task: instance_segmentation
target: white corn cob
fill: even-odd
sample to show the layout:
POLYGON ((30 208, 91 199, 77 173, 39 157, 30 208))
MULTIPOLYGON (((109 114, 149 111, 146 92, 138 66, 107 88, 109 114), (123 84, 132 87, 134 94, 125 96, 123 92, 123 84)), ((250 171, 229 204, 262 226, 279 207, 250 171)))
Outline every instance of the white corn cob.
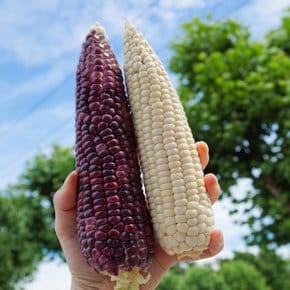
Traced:
POLYGON ((133 25, 127 22, 125 28, 124 47, 125 63, 124 67, 127 87, 137 138, 146 191, 148 198, 155 235, 162 248, 170 255, 176 254, 179 258, 186 256, 196 258, 207 248, 210 240, 210 234, 213 228, 214 220, 211 204, 204 185, 203 172, 192 134, 179 98, 161 62, 141 33, 137 32, 133 25))

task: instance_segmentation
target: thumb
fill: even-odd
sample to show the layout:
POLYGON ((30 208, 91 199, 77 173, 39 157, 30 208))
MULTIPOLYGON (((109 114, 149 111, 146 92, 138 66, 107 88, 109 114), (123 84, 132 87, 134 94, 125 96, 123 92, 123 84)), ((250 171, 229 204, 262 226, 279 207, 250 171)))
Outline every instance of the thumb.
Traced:
POLYGON ((61 188, 55 193, 53 201, 54 205, 55 213, 55 230, 57 235, 60 240, 71 239, 69 238, 75 237, 76 233, 76 216, 77 182, 77 173, 74 171, 69 174, 61 188))

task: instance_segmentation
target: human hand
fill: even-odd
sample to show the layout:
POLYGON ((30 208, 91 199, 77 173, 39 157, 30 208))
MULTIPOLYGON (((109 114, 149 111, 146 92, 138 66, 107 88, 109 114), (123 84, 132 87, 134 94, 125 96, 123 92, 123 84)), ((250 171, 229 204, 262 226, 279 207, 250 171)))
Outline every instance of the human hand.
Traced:
MULTIPOLYGON (((89 266, 82 254, 78 238, 76 222, 77 208, 77 172, 72 172, 67 178, 62 186, 56 193, 54 197, 55 217, 55 230, 66 259, 72 276, 71 290, 91 290, 95 289, 110 290, 114 288, 114 283, 110 281, 109 277, 101 275, 89 266)), ((155 289, 162 277, 169 269, 173 265, 177 262, 176 256, 168 256, 156 242, 155 248, 155 252, 152 264, 150 268, 151 278, 147 284, 141 286, 140 289, 144 290, 155 289)), ((223 236, 220 230, 212 230, 211 237, 208 249, 203 252, 199 259, 212 257, 219 253, 223 247, 223 236)), ((204 178, 206 188, 210 199, 213 204, 217 200, 220 193, 220 187, 216 178, 213 174, 207 174, 204 178)), ((196 145, 203 168, 205 168, 209 160, 208 145, 203 142, 197 142, 196 145)))

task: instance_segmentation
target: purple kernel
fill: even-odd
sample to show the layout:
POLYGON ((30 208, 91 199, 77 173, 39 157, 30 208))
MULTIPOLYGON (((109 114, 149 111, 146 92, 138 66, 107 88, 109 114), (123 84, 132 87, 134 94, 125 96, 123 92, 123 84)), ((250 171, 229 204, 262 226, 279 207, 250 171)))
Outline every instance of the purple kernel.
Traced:
MULTIPOLYGON (((140 239, 142 238, 138 239, 137 240, 137 247, 140 248, 146 248, 147 251, 147 244, 145 239, 140 239)), ((135 236, 137 237, 136 233, 135 236)))
POLYGON ((110 258, 104 255, 101 255, 98 260, 99 265, 102 266, 106 264, 106 263, 110 261, 110 258))
POLYGON ((104 114, 108 112, 109 108, 109 107, 103 104, 102 103, 99 107, 99 109, 100 113, 104 114))
POLYGON ((97 220, 96 219, 96 223, 98 226, 103 225, 108 223, 107 218, 102 218, 97 220))
POLYGON ((108 149, 110 153, 114 154, 120 151, 121 149, 121 147, 119 146, 112 146, 114 147, 109 147, 109 149, 108 149))
POLYGON ((109 247, 106 247, 102 249, 102 254, 103 254, 109 257, 112 256, 112 255, 114 251, 113 249, 109 247))
POLYGON ((113 162, 105 162, 107 163, 103 163, 103 168, 108 169, 115 169, 116 168, 116 164, 113 162))
POLYGON ((136 232, 137 230, 137 226, 134 224, 129 224, 125 225, 125 229, 124 227, 125 232, 136 232))
POLYGON ((128 255, 133 255, 137 254, 138 250, 139 249, 135 246, 137 245, 134 245, 125 249, 125 253, 128 255))
MULTIPOLYGON (((123 259, 124 253, 124 251, 122 247, 119 247, 114 249, 114 255, 113 253, 114 257, 122 257, 123 260, 124 258, 123 259)), ((117 263, 120 264, 122 263, 117 263)))
POLYGON ((124 157, 126 157, 126 153, 124 151, 120 151, 115 154, 116 159, 126 158, 124 157))
POLYGON ((105 122, 99 122, 97 126, 98 130, 101 131, 107 128, 108 126, 109 125, 105 122))
POLYGON ((92 191, 104 190, 102 189, 104 189, 104 185, 101 183, 96 184, 92 185, 92 189, 91 187, 92 191))
POLYGON ((107 205, 105 204, 95 204, 95 201, 93 201, 94 205, 94 211, 103 211, 107 210, 107 205))
POLYGON ((95 115, 91 118, 93 119, 91 120, 93 124, 98 124, 101 120, 101 116, 97 115, 95 115))
POLYGON ((103 129, 102 131, 100 131, 99 135, 102 137, 104 137, 108 135, 111 135, 113 132, 111 128, 107 128, 103 129))
POLYGON ((120 200, 119 196, 116 195, 114 196, 107 197, 107 202, 110 203, 119 202, 120 200))
POLYGON ((95 135, 97 132, 97 127, 93 124, 92 123, 89 127, 89 131, 90 133, 95 135))
POLYGON ((129 183, 129 179, 127 178, 120 178, 119 177, 118 182, 120 185, 123 184, 128 184, 129 183))
POLYGON ((132 216, 133 215, 133 211, 132 211, 128 209, 122 209, 121 211, 121 215, 124 217, 128 216, 132 216))
POLYGON ((134 220, 132 217, 132 216, 125 216, 123 219, 124 224, 130 224, 135 221, 134 220))
POLYGON ((106 217, 107 215, 106 211, 100 211, 95 213, 95 218, 98 219, 106 217))
POLYGON ((115 174, 115 170, 111 169, 103 169, 102 172, 103 176, 110 176, 115 174))
POLYGON ((100 103, 98 102, 94 102, 89 104, 89 109, 92 111, 99 111, 100 107, 100 103))
POLYGON ((117 167, 117 171, 120 170, 120 171, 124 171, 128 172, 129 170, 129 166, 127 165, 118 165, 117 167))
POLYGON ((108 223, 113 225, 119 223, 121 221, 121 217, 119 216, 110 216, 108 219, 108 223))
POLYGON ((88 169, 89 169, 90 172, 97 170, 101 169, 100 168, 99 166, 95 164, 91 164, 88 169))
POLYGON ((107 224, 103 224, 105 225, 100 225, 98 228, 99 230, 105 232, 106 233, 112 228, 111 225, 107 224))
POLYGON ((108 204, 108 208, 109 210, 114 209, 120 209, 121 207, 121 203, 119 202, 113 202, 115 203, 110 203, 108 204))
POLYGON ((96 158, 97 154, 94 152, 92 152, 90 153, 86 156, 86 159, 89 161, 95 158, 96 158))
POLYGON ((114 105, 114 102, 112 98, 111 99, 109 95, 109 98, 106 98, 103 102, 104 105, 106 105, 110 107, 114 105))
POLYGON ((106 183, 105 182, 104 187, 105 190, 112 189, 117 189, 118 187, 118 183, 116 182, 108 182, 110 183, 106 183))
MULTIPOLYGON (((115 115, 113 118, 113 120, 117 122, 119 124, 123 122, 122 117, 118 115, 115 115)), ((118 126, 119 128, 119 125, 118 126)))
POLYGON ((104 192, 99 190, 95 191, 93 191, 92 194, 93 195, 91 195, 94 200, 99 198, 103 198, 104 196, 104 192))
POLYGON ((121 214, 121 210, 119 209, 115 209, 113 210, 108 210, 108 216, 119 216, 121 214))
POLYGON ((133 233, 126 232, 122 232, 121 235, 121 237, 120 237, 122 241, 127 241, 134 240, 135 237, 133 233))
POLYGON ((116 137, 112 134, 108 135, 107 135, 103 137, 103 141, 107 143, 111 140, 115 138, 116 137))
POLYGON ((114 156, 110 155, 108 155, 103 158, 103 162, 107 163, 108 162, 114 162, 115 160, 114 156))
POLYGON ((107 197, 114 195, 115 195, 119 192, 116 190, 107 190, 106 189, 105 194, 107 197))
POLYGON ((106 246, 106 242, 101 240, 97 240, 95 243, 95 248, 99 250, 101 250, 106 246))
POLYGON ((130 256, 127 260, 127 261, 130 266, 134 266, 138 264, 139 260, 137 255, 134 255, 130 256))
POLYGON ((94 213, 93 209, 88 209, 84 211, 84 216, 85 218, 90 217, 91 217, 95 214, 94 213))
POLYGON ((116 162, 117 165, 126 165, 127 163, 127 159, 123 158, 119 159, 117 159, 116 162))
POLYGON ((85 148, 93 146, 93 141, 90 140, 86 141, 82 140, 83 142, 82 147, 85 148))
POLYGON ((116 224, 112 227, 115 229, 116 229, 120 232, 122 232, 124 228, 124 223, 122 222, 120 222, 116 224))
POLYGON ((102 173, 101 170, 96 170, 89 173, 90 178, 98 178, 102 177, 102 173))
POLYGON ((108 234, 110 238, 115 239, 119 239, 120 237, 120 232, 119 231, 115 229, 111 229, 108 234))
POLYGON ((104 177, 103 181, 106 183, 111 182, 117 181, 116 180, 116 178, 113 174, 112 176, 108 176, 104 177))
POLYGON ((85 231, 87 232, 96 231, 97 228, 96 225, 88 225, 86 226, 85 227, 85 231))
POLYGON ((111 140, 107 143, 108 147, 111 147, 119 145, 119 141, 117 139, 113 139, 111 140))
POLYGON ((109 154, 110 153, 106 150, 102 150, 98 151, 98 153, 99 157, 103 158, 109 154))
POLYGON ((105 114, 102 116, 102 120, 107 123, 111 122, 113 118, 110 114, 105 114))
POLYGON ((91 185, 100 184, 102 184, 103 181, 102 178, 94 178, 92 179, 91 180, 91 185))
POLYGON ((106 144, 102 143, 101 143, 97 145, 96 146, 95 148, 97 152, 101 151, 102 150, 106 150, 107 148, 106 144))
POLYGON ((95 198, 93 202, 94 204, 95 205, 105 205, 106 203, 106 199, 104 198, 96 198, 96 200, 95 198))
POLYGON ((124 178, 128 176, 128 173, 126 171, 118 170, 116 172, 116 177, 119 178, 124 178))
MULTIPOLYGON (((107 241, 107 245, 112 248, 114 248, 118 247, 120 243, 119 240, 114 239, 110 239, 110 237, 107 241)), ((113 253, 112 254, 113 256, 113 253)))

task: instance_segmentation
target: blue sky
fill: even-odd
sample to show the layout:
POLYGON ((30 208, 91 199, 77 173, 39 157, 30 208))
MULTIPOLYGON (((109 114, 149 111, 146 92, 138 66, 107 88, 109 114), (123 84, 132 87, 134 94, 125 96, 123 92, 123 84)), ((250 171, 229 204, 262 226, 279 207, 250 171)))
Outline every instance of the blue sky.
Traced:
MULTIPOLYGON (((132 21, 144 34, 167 67, 171 53, 167 45, 178 35, 180 24, 197 16, 203 17, 210 12, 214 18, 234 18, 249 26, 255 38, 260 39, 271 28, 278 26, 284 8, 290 5, 290 0, 162 0, 156 1, 124 0, 72 0, 68 1, 54 0, 29 0, 24 2, 20 0, 0 0, 0 97, 0 190, 9 183, 14 181, 22 170, 25 163, 38 152, 49 152, 52 144, 72 145, 74 141, 74 91, 75 87, 74 76, 82 41, 89 28, 97 21, 104 27, 121 66, 123 64, 122 43, 124 16, 132 21)), ((66 267, 48 263, 43 263, 34 283, 27 285, 27 289, 68 289, 69 281, 66 267)), ((241 249, 244 245, 240 237, 247 229, 235 226, 225 211, 230 205, 227 201, 216 206, 218 225, 224 225, 226 219, 226 245, 224 255, 230 255, 233 249, 241 249)))

